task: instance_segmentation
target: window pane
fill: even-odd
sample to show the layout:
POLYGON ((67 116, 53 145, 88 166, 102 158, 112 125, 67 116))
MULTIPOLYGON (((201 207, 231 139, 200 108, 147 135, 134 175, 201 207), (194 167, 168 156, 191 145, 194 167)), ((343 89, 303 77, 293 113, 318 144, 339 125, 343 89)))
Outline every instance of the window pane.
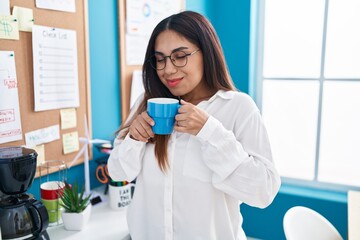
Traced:
POLYGON ((301 1, 295 0, 267 0, 265 6, 264 49, 264 58, 263 73, 265 77, 295 77, 299 78, 304 77, 311 77, 316 78, 320 76, 322 40, 322 35, 324 12, 324 0, 305 0, 301 1))
POLYGON ((326 54, 325 61, 325 77, 330 78, 360 78, 360 16, 359 12, 360 8, 360 0, 331 0, 329 3, 328 26, 327 33, 326 54))
POLYGON ((314 176, 315 157, 317 126, 318 96, 319 84, 317 81, 295 81, 265 80, 263 83, 263 101, 262 105, 263 117, 267 127, 272 148, 274 160, 279 172, 282 176, 312 180, 314 176))
POLYGON ((319 180, 328 182, 360 186, 360 100, 360 82, 325 82, 323 92, 323 100, 322 119, 321 136, 319 166, 319 180))

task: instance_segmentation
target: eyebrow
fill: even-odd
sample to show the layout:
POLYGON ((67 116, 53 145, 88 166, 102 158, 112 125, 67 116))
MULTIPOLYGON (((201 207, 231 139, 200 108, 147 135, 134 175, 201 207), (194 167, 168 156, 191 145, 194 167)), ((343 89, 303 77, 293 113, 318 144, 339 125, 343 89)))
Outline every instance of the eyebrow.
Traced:
MULTIPOLYGON (((173 49, 171 53, 173 53, 181 50, 188 49, 188 47, 179 47, 174 49, 173 49)), ((154 52, 157 54, 166 55, 164 53, 157 51, 154 52)))

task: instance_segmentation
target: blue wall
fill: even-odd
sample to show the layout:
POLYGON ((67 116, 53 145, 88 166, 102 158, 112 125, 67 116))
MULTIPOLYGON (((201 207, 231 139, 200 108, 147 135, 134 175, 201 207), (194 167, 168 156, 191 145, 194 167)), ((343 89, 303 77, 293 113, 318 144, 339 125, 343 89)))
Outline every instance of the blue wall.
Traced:
MULTIPOLYGON (((90 49, 91 79, 92 123, 93 138, 112 139, 113 133, 119 126, 121 122, 119 74, 119 53, 117 0, 100 1, 96 0, 89 0, 90 49)), ((244 230, 250 236, 265 239, 285 239, 282 227, 282 220, 286 210, 293 206, 298 205, 308 206, 321 213, 333 223, 345 239, 347 235, 347 208, 346 195, 342 194, 336 198, 318 190, 315 195, 310 189, 304 190, 294 187, 283 186, 271 206, 265 209, 253 208, 243 204, 241 208, 244 219, 244 230)), ((218 34, 224 50, 230 72, 238 89, 245 92, 249 93, 249 62, 250 0, 239 1, 235 0, 220 1, 212 0, 188 0, 186 4, 187 9, 199 12, 208 17, 213 24, 218 34)), ((71 183, 77 178, 81 184, 84 178, 84 169, 82 164, 71 168, 68 172, 68 178, 71 183)), ((101 185, 94 177, 94 173, 96 165, 94 161, 90 161, 91 188, 101 185)), ((36 179, 32 187, 29 191, 39 198, 39 179, 36 179)), ((94 149, 94 158, 102 157, 101 153, 94 149)))

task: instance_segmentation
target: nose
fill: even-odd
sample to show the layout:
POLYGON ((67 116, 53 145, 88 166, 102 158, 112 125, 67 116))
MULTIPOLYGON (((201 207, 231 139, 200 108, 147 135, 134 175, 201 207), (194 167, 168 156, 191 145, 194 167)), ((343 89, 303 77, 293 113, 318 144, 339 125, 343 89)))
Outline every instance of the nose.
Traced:
POLYGON ((175 67, 170 57, 171 56, 169 56, 165 58, 167 62, 166 63, 164 70, 165 73, 168 74, 172 74, 176 72, 177 71, 177 67, 175 67))

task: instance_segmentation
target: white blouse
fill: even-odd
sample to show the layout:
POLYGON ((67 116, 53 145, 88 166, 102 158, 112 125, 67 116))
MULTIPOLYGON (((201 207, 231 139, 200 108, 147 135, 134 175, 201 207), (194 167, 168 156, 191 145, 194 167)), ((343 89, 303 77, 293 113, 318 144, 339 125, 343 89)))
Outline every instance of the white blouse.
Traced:
POLYGON ((204 126, 196 136, 174 131, 171 135, 168 147, 168 154, 170 169, 164 174, 160 169, 154 154, 154 144, 133 140, 127 135, 124 140, 116 139, 108 163, 109 172, 112 179, 118 181, 133 181, 136 177, 136 186, 132 201, 128 209, 127 217, 130 234, 133 240, 190 240, 194 239, 199 240, 217 240, 247 239, 241 225, 243 221, 240 211, 240 206, 242 202, 255 207, 264 208, 272 202, 280 187, 280 178, 273 164, 271 151, 267 133, 259 111, 254 102, 248 95, 239 92, 219 90, 210 100, 201 102, 197 106, 207 112, 210 116, 204 126))

